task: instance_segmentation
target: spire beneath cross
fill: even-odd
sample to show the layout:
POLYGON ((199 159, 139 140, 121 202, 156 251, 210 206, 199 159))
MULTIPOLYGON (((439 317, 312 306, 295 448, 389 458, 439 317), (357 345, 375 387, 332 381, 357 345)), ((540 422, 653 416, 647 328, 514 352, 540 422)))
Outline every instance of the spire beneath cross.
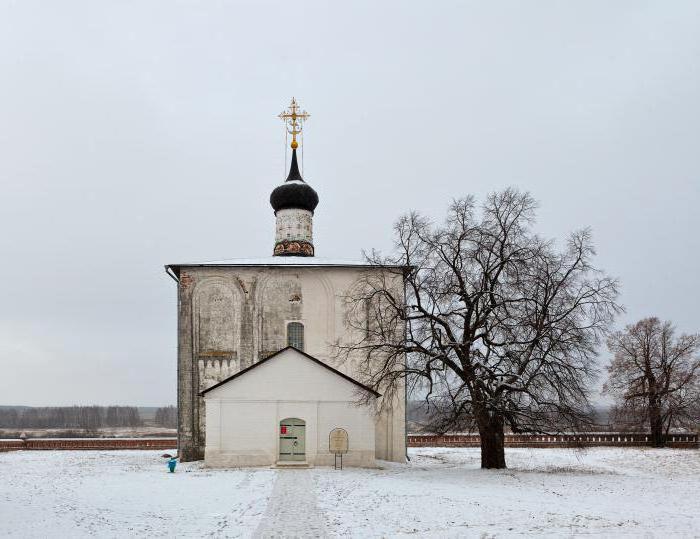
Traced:
POLYGON ((296 138, 301 133, 303 129, 303 124, 310 116, 306 111, 301 110, 294 97, 292 98, 290 106, 278 116, 285 124, 288 133, 292 135, 291 149, 295 149, 299 147, 296 138))

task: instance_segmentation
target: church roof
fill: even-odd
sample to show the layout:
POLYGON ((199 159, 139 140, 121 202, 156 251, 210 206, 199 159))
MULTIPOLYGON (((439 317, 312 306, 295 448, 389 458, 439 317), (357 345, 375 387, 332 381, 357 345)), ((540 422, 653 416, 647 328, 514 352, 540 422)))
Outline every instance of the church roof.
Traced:
MULTIPOLYGON (((238 258, 213 261, 196 262, 169 264, 165 266, 166 271, 171 272, 179 277, 180 269, 184 267, 267 267, 282 266, 305 267, 334 267, 375 268, 379 266, 366 262, 368 261, 315 257, 292 257, 270 256, 272 257, 248 258, 238 258)), ((407 268, 406 266, 397 265, 385 267, 399 269, 407 268)))
POLYGON ((293 350, 301 355, 339 376, 354 384, 362 389, 371 393, 376 397, 380 397, 381 394, 349 376, 332 367, 312 356, 292 346, 288 346, 231 376, 212 386, 200 392, 199 395, 203 395, 210 391, 223 385, 243 375, 259 366, 272 360, 287 350, 293 350))

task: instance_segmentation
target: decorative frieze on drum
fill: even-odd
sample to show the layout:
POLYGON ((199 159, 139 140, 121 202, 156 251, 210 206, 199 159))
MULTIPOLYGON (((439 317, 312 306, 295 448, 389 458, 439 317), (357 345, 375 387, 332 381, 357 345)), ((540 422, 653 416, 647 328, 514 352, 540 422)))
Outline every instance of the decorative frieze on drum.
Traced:
POLYGON ((312 244, 304 241, 288 240, 283 240, 276 243, 274 250, 274 256, 314 256, 314 248, 312 244))

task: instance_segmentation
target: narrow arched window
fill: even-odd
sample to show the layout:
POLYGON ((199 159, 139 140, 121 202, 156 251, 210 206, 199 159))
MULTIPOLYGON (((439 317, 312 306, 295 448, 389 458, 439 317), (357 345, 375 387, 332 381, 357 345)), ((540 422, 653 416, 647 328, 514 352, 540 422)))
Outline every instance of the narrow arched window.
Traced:
POLYGON ((289 322, 287 325, 287 345, 292 346, 300 350, 304 351, 304 325, 300 322, 289 322))

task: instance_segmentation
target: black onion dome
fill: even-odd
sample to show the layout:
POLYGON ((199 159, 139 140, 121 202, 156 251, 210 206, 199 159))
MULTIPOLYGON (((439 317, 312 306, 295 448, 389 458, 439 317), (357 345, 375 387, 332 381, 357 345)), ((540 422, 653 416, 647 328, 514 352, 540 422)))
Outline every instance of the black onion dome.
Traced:
POLYGON ((299 171, 296 153, 296 148, 293 152, 289 175, 284 183, 274 189, 270 196, 270 203, 275 212, 284 209, 294 208, 307 210, 313 212, 318 204, 319 198, 315 190, 304 182, 299 171))

